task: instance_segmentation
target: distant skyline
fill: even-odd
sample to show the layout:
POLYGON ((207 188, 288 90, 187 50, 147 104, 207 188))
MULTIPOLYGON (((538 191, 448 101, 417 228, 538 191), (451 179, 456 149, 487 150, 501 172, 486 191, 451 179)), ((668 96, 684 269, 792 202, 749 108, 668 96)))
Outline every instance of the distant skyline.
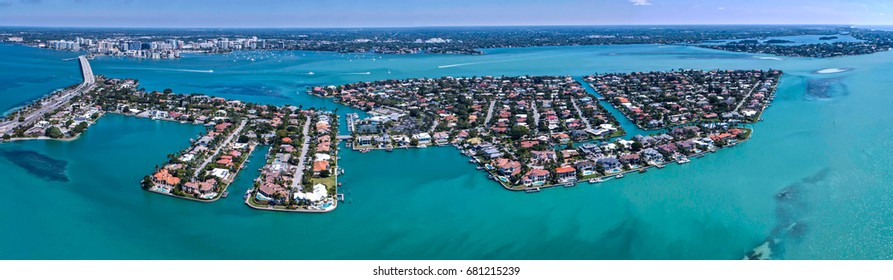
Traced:
POLYGON ((324 0, 300 2, 263 0, 174 1, 168 0, 0 0, 0 26, 81 27, 252 28, 387 27, 462 26, 561 25, 654 25, 677 24, 834 24, 857 25, 893 25, 893 4, 886 0, 834 0, 830 1, 786 0, 754 0, 748 1, 726 0, 580 0, 559 1, 510 0, 454 0, 448 1, 390 0, 383 4, 376 1, 346 1, 324 0))

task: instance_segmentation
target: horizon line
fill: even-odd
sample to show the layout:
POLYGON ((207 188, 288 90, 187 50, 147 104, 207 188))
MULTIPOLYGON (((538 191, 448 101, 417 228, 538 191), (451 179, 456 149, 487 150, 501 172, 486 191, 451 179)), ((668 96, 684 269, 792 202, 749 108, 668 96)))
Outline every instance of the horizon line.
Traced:
POLYGON ((0 25, 0 28, 48 28, 71 29, 77 28, 100 29, 133 28, 138 29, 387 29, 410 28, 457 28, 464 27, 468 28, 499 27, 617 27, 630 26, 634 27, 657 26, 837 26, 855 27, 858 26, 893 26, 893 23, 887 24, 864 24, 842 23, 652 23, 644 23, 642 24, 550 24, 528 25, 428 25, 406 26, 337 26, 324 27, 322 26, 314 27, 262 27, 258 26, 252 27, 175 27, 153 26, 61 26, 19 25, 0 25))

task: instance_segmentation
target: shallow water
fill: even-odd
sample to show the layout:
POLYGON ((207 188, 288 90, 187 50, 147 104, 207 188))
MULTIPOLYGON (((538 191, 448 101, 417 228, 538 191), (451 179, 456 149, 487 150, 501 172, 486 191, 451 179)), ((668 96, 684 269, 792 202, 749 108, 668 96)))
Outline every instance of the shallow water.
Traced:
MULTIPOLYGON (((338 108, 340 113, 354 111, 303 93, 306 87, 390 78, 489 75, 584 75, 599 72, 666 70, 679 68, 778 69, 786 70, 773 105, 764 113, 750 141, 691 162, 603 183, 529 194, 504 191, 451 147, 359 153, 344 151, 341 163, 347 173, 340 177, 349 201, 330 214, 306 215, 249 210, 239 198, 251 182, 251 167, 233 184, 230 198, 209 204, 189 202, 141 191, 138 181, 169 154, 187 145, 202 127, 110 115, 104 117, 81 138, 70 142, 31 141, 0 144, 0 150, 32 151, 67 163, 68 182, 48 181, 0 157, 0 170, 9 177, 0 185, 0 220, 19 221, 14 228, 0 231, 0 258, 72 258, 353 259, 473 259, 738 259, 779 232, 778 227, 795 220, 803 229, 784 235, 774 258, 801 259, 893 259, 893 197, 889 167, 893 164, 891 119, 893 58, 891 53, 825 59, 785 58, 674 46, 637 45, 486 50, 487 55, 365 55, 304 52, 273 52, 265 54, 197 55, 175 61, 102 58, 91 61, 96 74, 136 78, 149 90, 173 89, 180 93, 198 92, 255 102, 338 108), (832 89, 817 99, 809 84, 832 78, 849 92, 841 95, 832 89), (795 201, 779 200, 778 193, 797 188, 795 201), (834 74, 815 74, 825 68, 845 68, 853 70, 834 74)), ((0 88, 0 95, 28 100, 59 86, 47 83, 37 94, 24 87, 0 88)), ((66 63, 38 59, 40 67, 67 69, 66 63)), ((31 51, 24 47, 3 46, 0 56, 31 51)), ((66 57, 72 54, 40 51, 28 56, 56 55, 66 57)), ((76 65, 72 62, 70 73, 77 75, 76 65)), ((78 82, 72 77, 62 85, 78 82)))

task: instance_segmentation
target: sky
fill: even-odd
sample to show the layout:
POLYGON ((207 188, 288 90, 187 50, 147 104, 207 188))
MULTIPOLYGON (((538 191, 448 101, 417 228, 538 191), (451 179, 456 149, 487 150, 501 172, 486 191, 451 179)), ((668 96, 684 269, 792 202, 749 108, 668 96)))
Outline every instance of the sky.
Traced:
POLYGON ((101 27, 272 27, 278 28, 323 27, 401 27, 436 26, 584 25, 725 24, 816 24, 893 25, 893 1, 885 0, 632 0, 384 0, 299 0, 293 1, 253 0, 0 0, 0 26, 101 27))

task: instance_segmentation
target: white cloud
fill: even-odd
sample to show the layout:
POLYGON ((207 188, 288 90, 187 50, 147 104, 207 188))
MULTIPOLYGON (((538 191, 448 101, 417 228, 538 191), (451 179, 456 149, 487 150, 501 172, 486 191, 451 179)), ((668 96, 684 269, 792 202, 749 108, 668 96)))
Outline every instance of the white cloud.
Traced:
POLYGON ((629 0, 630 3, 635 6, 648 6, 652 5, 650 1, 651 0, 629 0))
POLYGON ((720 10, 724 10, 726 8, 724 7, 719 7, 716 9, 720 10))

